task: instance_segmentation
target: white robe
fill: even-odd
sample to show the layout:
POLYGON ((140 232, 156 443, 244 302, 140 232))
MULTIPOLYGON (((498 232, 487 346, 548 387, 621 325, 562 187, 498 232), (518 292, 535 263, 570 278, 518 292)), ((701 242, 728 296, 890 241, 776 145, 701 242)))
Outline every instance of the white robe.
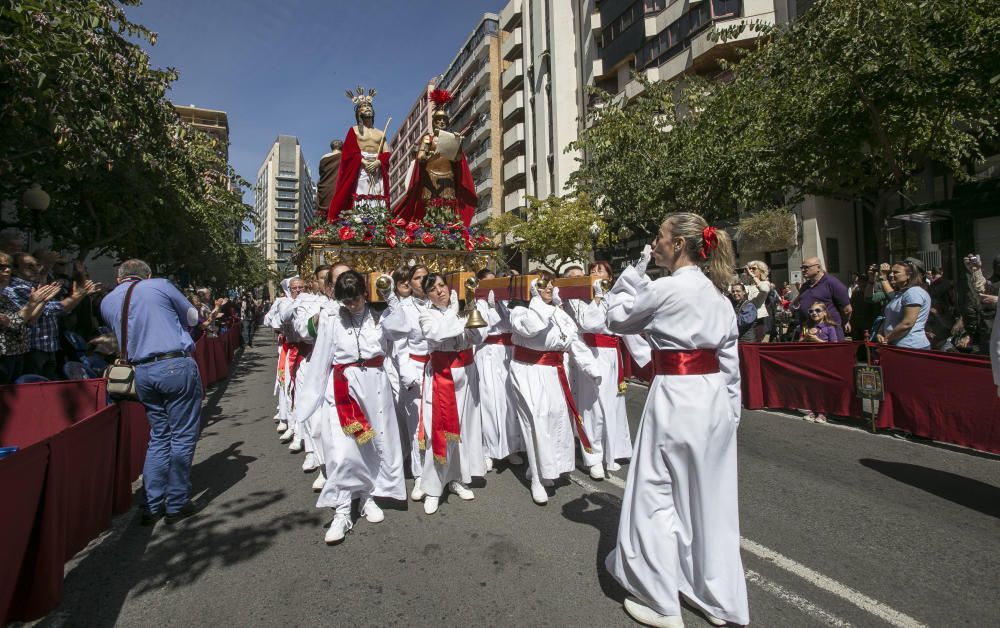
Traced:
MULTIPOLYGON (((556 367, 530 364, 513 359, 511 363, 513 402, 520 425, 532 478, 553 480, 563 473, 571 472, 575 466, 574 447, 575 421, 569 413, 556 367)), ((587 346, 580 341, 576 324, 566 312, 559 308, 546 304, 537 296, 532 298, 529 307, 515 307, 510 314, 514 345, 541 351, 569 352, 575 364, 591 378, 597 376, 596 365, 587 346)))
POLYGON ((421 477, 423 466, 423 455, 417 442, 417 433, 419 422, 421 391, 423 380, 424 364, 411 358, 411 355, 427 355, 429 350, 420 328, 420 313, 426 306, 424 301, 411 297, 400 299, 391 294, 388 300, 389 308, 383 313, 382 324, 385 329, 393 331, 395 337, 392 355, 399 380, 399 387, 396 399, 397 416, 399 421, 399 430, 402 436, 404 455, 410 455, 410 469, 414 478, 421 477))
POLYGON ((326 383, 320 412, 325 415, 324 421, 330 428, 324 441, 326 481, 317 502, 317 507, 331 507, 344 514, 350 513, 351 499, 372 496, 406 500, 406 489, 402 466, 402 456, 388 377, 383 368, 350 367, 344 371, 351 398, 356 401, 376 434, 369 442, 359 445, 354 437, 344 433, 337 418, 332 376, 332 365, 351 363, 384 355, 389 341, 367 310, 363 320, 353 320, 345 307, 336 311, 324 310, 320 316, 313 353, 318 365, 324 364, 323 373, 313 375, 326 383))
MULTIPOLYGON (((479 390, 477 370, 474 361, 463 367, 455 367, 451 369, 459 418, 460 442, 447 441, 447 461, 443 464, 436 462, 433 453, 432 439, 434 416, 433 393, 433 370, 429 361, 424 370, 421 405, 426 443, 420 485, 427 495, 440 497, 447 483, 453 481, 470 482, 473 476, 482 477, 486 475, 485 460, 482 444, 482 428, 477 401, 479 390)), ((466 320, 448 309, 442 310, 429 304, 419 314, 420 329, 430 351, 460 352, 482 343, 485 338, 484 328, 476 329, 465 329, 466 320)))
POLYGON ((706 349, 718 351, 721 372, 707 375, 656 376, 652 381, 639 428, 622 506, 617 545, 605 562, 610 573, 629 591, 663 615, 681 615, 679 593, 712 615, 740 625, 749 624, 747 595, 740 553, 736 441, 741 405, 736 321, 732 306, 695 265, 678 269, 672 276, 651 281, 630 268, 623 273, 609 296, 608 327, 617 334, 645 333, 654 350, 683 350, 706 349))
MULTIPOLYGON (((289 297, 282 296, 275 299, 268 311, 263 318, 263 325, 270 328, 275 332, 281 332, 281 327, 278 317, 278 311, 284 302, 291 301, 289 297)), ((274 389, 274 394, 280 398, 281 393, 280 391, 281 385, 277 369, 276 370, 274 389)), ((278 345, 278 350, 280 355, 280 345, 278 345)), ((279 411, 281 401, 279 399, 279 411)))
MULTIPOLYGON (((318 425, 321 419, 318 406, 314 411, 310 405, 301 403, 308 395, 306 389, 312 379, 309 373, 315 369, 324 369, 324 365, 317 364, 311 354, 300 364, 296 377, 296 390, 294 396, 291 416, 293 423, 296 427, 295 434, 303 440, 305 452, 313 454, 321 465, 324 461, 324 449, 315 436, 319 432, 318 425)), ((315 339, 310 335, 308 327, 309 320, 325 308, 335 309, 340 306, 324 295, 301 293, 293 303, 292 327, 299 341, 312 345, 315 339)))
MULTIPOLYGON (((516 452, 525 451, 516 412, 512 404, 513 389, 510 374, 512 347, 508 345, 494 344, 484 344, 476 349, 475 360, 479 377, 479 404, 482 423, 484 452, 488 458, 502 459, 516 452)), ((485 329, 487 336, 511 333, 509 311, 504 303, 498 301, 496 309, 490 308, 485 300, 478 300, 476 306, 488 324, 485 329)))

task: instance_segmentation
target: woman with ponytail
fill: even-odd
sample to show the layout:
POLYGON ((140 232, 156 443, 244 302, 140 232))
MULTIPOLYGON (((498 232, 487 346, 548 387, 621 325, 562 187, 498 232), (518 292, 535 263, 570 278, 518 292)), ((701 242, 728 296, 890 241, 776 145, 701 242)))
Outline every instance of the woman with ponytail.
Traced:
POLYGON ((737 491, 736 436, 741 406, 736 316, 725 295, 733 271, 734 255, 730 237, 694 213, 669 214, 662 224, 651 248, 647 246, 637 266, 626 269, 606 299, 608 329, 619 334, 644 333, 652 348, 654 373, 636 440, 621 512, 617 545, 605 562, 611 574, 633 595, 625 600, 625 610, 639 622, 654 626, 682 626, 680 596, 684 596, 715 625, 749 623, 747 595, 741 559, 737 491), (671 275, 652 282, 644 272, 650 256, 671 275))

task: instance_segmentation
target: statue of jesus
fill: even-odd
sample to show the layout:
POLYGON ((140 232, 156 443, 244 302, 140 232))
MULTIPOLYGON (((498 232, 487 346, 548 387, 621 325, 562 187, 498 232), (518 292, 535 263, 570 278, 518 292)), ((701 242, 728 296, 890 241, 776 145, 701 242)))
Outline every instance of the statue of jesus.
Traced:
POLYGON ((366 91, 359 86, 354 94, 348 89, 347 94, 354 104, 356 124, 349 129, 342 146, 335 190, 329 206, 327 216, 329 221, 335 221, 341 213, 352 208, 356 202, 363 202, 388 209, 390 205, 388 176, 390 148, 383 132, 374 127, 374 113, 373 100, 377 91, 373 89, 366 91))

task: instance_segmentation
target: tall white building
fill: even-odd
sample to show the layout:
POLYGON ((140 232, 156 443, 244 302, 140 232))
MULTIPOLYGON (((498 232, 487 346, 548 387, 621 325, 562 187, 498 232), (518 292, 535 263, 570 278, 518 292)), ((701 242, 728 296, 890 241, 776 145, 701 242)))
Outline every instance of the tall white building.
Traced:
POLYGON ((279 135, 270 148, 259 169, 254 189, 255 202, 254 207, 258 224, 255 232, 254 243, 273 267, 281 274, 289 270, 286 266, 297 241, 304 233, 304 229, 312 223, 315 211, 315 188, 299 142, 295 136, 279 135))

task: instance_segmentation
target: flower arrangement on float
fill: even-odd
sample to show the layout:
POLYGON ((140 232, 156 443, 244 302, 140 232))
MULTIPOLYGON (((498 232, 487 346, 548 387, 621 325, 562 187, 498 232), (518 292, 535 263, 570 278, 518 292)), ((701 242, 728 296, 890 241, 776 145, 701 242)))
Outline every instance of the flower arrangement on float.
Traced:
POLYGON ((318 218, 305 232, 307 240, 341 244, 397 248, 425 248, 472 251, 483 246, 490 246, 493 242, 485 230, 475 227, 466 227, 456 215, 454 209, 454 201, 447 199, 434 199, 428 203, 425 217, 418 222, 393 217, 386 211, 383 196, 365 196, 355 195, 353 207, 339 216, 337 220, 329 223, 325 217, 318 218))

